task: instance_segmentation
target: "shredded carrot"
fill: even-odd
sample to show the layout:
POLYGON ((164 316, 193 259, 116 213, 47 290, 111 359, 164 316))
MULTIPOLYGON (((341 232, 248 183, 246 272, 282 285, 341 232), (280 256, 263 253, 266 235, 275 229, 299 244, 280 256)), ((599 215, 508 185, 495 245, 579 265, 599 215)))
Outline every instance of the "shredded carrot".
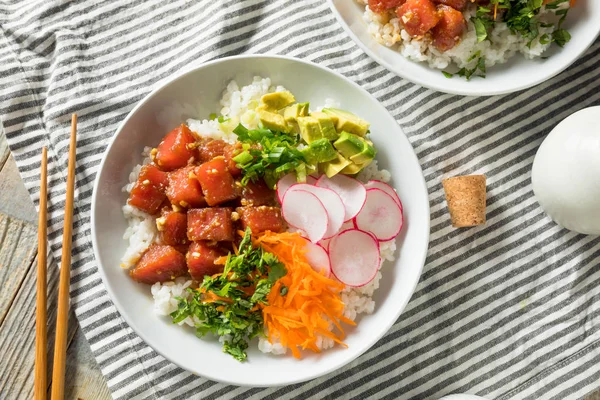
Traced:
POLYGON ((305 240, 299 234, 287 232, 281 233, 266 232, 254 240, 254 244, 262 246, 264 250, 273 254, 287 267, 287 273, 275 283, 267 297, 268 305, 262 305, 264 323, 268 332, 269 342, 278 339, 284 347, 289 348, 296 359, 301 357, 300 349, 309 349, 315 352, 320 351, 317 345, 317 334, 330 338, 337 343, 347 347, 343 341, 344 333, 341 322, 351 325, 356 324, 343 316, 344 304, 341 299, 340 292, 345 286, 337 281, 326 277, 312 268, 305 257, 305 240), (331 323, 336 329, 335 333, 329 329, 331 323), (285 286, 288 291, 281 292, 285 286))
POLYGON ((494 14, 493 19, 496 20, 497 14, 498 3, 497 2, 494 6, 494 14))

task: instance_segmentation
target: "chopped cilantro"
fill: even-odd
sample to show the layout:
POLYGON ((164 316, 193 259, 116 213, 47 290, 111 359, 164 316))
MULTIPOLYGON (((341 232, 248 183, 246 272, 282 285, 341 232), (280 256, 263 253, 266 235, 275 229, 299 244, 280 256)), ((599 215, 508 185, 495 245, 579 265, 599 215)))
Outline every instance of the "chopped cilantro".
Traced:
POLYGON ((179 298, 178 309, 171 314, 174 323, 178 323, 189 317, 197 317, 196 335, 201 338, 209 333, 219 336, 226 336, 222 350, 241 362, 247 358, 246 350, 250 339, 263 334, 263 316, 257 304, 267 304, 267 297, 274 283, 287 273, 285 266, 273 255, 260 248, 253 248, 251 241, 251 233, 248 228, 240 245, 238 255, 229 254, 222 274, 215 277, 205 276, 198 290, 187 289, 191 295, 187 299, 179 298))
POLYGON ((447 78, 452 78, 454 75, 453 74, 446 71, 442 71, 442 74, 447 78))

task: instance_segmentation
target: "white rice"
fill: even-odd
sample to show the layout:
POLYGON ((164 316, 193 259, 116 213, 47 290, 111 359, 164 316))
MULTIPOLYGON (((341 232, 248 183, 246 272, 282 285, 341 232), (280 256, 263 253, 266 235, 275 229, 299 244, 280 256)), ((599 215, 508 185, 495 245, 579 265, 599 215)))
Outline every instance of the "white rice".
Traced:
MULTIPOLYGON (((189 119, 186 124, 201 136, 234 142, 237 136, 231 131, 240 122, 250 129, 258 126, 255 110, 261 97, 267 93, 286 90, 281 86, 273 86, 269 78, 254 77, 251 84, 241 87, 234 80, 228 84, 220 103, 222 107, 221 114, 230 119, 221 123, 215 120, 199 120, 189 119)), ((126 204, 122 210, 130 225, 123 238, 129 241, 129 246, 122 260, 122 266, 126 268, 133 266, 152 243, 159 239, 154 217, 126 204)), ((378 286, 383 273, 379 272, 369 284, 359 288, 345 288, 340 296, 345 304, 344 317, 354 320, 361 314, 371 314, 376 307, 372 297, 378 286)), ((189 294, 186 290, 193 281, 178 277, 174 282, 156 283, 150 288, 154 301, 154 311, 157 315, 166 316, 177 310, 178 304, 177 297, 187 298, 189 294)), ((364 182, 374 178, 388 183, 391 177, 389 171, 378 169, 377 160, 373 162, 359 173, 358 179, 364 182)), ((258 346, 261 352, 277 355, 285 354, 287 349, 275 340, 272 344, 267 338, 259 338, 258 346)), ((395 261, 396 241, 380 242, 380 253, 382 261, 395 261)), ((129 177, 129 184, 122 189, 129 193, 137 179, 142 165, 150 162, 149 152, 151 148, 144 148, 144 159, 143 164, 135 166, 129 177)), ((330 338, 319 336, 316 344, 319 349, 329 349, 336 343, 330 338)), ((320 110, 325 107, 340 107, 339 103, 332 99, 326 99, 324 106, 314 108, 320 110)), ((189 317, 178 324, 193 326, 201 321, 189 317)), ((228 339, 224 337, 220 337, 221 342, 228 339)))
MULTIPOLYGON (((401 21, 394 12, 379 14, 370 10, 366 0, 357 0, 359 4, 365 5, 364 20, 367 24, 367 30, 376 41, 386 46, 395 48, 406 58, 420 62, 427 62, 431 68, 445 69, 452 64, 459 68, 474 68, 478 58, 473 55, 484 56, 486 67, 507 62, 512 57, 518 53, 529 59, 541 57, 552 43, 541 44, 539 38, 544 35, 553 33, 554 27, 539 27, 539 36, 529 44, 530 40, 518 34, 513 34, 504 22, 496 23, 489 36, 490 40, 485 40, 478 43, 474 24, 470 20, 476 13, 477 5, 470 2, 463 13, 467 24, 467 31, 463 35, 460 43, 446 52, 441 52, 434 47, 429 39, 421 37, 413 38, 404 29, 401 21)), ((557 19, 555 13, 542 7, 539 16, 540 23, 554 23, 557 19)), ((568 8, 569 2, 564 2, 559 8, 568 8)))

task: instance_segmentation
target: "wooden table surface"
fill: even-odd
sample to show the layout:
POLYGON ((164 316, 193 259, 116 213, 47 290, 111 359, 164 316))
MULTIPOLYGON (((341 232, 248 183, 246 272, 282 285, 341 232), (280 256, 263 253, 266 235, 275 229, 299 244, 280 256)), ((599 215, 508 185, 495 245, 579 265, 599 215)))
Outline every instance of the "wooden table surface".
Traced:
MULTIPOLYGON (((4 135, 0 134, 0 345, 0 399, 32 399, 34 382, 35 316, 35 296, 37 256, 37 213, 22 182, 13 159, 10 155, 4 135)), ((92 354, 89 346, 72 313, 69 322, 69 329, 65 386, 65 399, 102 400, 111 398, 106 382, 92 354)), ((52 350, 54 341, 56 310, 58 270, 49 266, 48 275, 48 385, 51 383, 52 350)))
MULTIPOLYGON (((35 332, 35 300, 37 241, 37 213, 21 180, 14 161, 10 155, 4 136, 0 133, 0 288, 0 353, 2 357, 0 364, 0 399, 33 399, 35 332)), ((69 322, 69 331, 65 388, 65 399, 100 400, 111 398, 105 379, 99 369, 88 344, 72 313, 69 322)), ((52 353, 56 312, 58 271, 56 267, 48 270, 48 327, 49 353, 48 384, 51 384, 52 353)), ((600 400, 600 391, 588 396, 585 400, 600 400)))

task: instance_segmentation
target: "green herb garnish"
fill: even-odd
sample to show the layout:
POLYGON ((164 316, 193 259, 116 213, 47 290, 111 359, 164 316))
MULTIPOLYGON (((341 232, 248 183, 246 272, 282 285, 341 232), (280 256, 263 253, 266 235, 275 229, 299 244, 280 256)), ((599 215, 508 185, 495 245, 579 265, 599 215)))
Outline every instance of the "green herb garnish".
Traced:
POLYGON ((196 324, 196 335, 200 338, 210 333, 220 337, 225 336, 228 338, 223 342, 223 351, 241 362, 247 358, 246 350, 251 339, 263 333, 263 319, 262 312, 256 305, 267 304, 266 298, 275 282, 287 273, 285 266, 272 254, 264 251, 261 247, 253 248, 251 241, 251 233, 248 228, 239 246, 239 255, 229 254, 222 274, 216 277, 205 276, 198 290, 188 289, 190 295, 187 299, 179 298, 178 309, 171 314, 174 323, 178 323, 189 317, 196 317, 200 322, 196 324))
POLYGON ((242 171, 243 176, 241 184, 246 185, 250 180, 255 181, 262 177, 269 187, 274 188, 279 178, 291 172, 295 172, 300 175, 306 172, 306 161, 302 152, 297 149, 300 139, 298 135, 279 132, 264 128, 260 129, 249 130, 240 124, 233 130, 242 144, 242 152, 232 159, 242 171))

